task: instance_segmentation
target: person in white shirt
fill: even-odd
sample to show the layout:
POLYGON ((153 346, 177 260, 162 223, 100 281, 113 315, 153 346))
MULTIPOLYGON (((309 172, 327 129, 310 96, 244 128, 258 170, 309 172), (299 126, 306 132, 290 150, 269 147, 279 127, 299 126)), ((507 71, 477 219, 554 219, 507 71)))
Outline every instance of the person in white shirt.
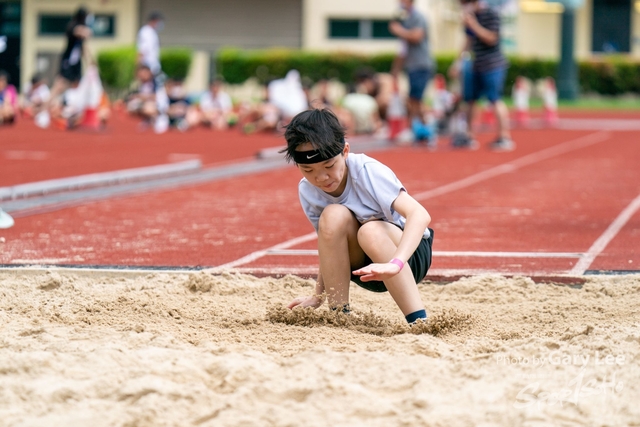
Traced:
POLYGON ((23 113, 29 117, 33 117, 45 109, 50 98, 50 91, 45 77, 38 73, 33 76, 29 85, 25 92, 23 107, 23 113))
POLYGON ((142 26, 138 33, 137 40, 138 64, 147 65, 155 76, 159 75, 161 71, 160 56, 160 46, 158 34, 164 26, 164 17, 160 12, 154 11, 148 17, 146 25, 142 26))
POLYGON ((299 72, 296 70, 290 70, 283 79, 278 79, 270 82, 267 89, 269 102, 276 106, 279 110, 284 123, 288 123, 292 117, 308 108, 308 101, 302 86, 299 72))
POLYGON ((209 91, 205 92, 200 99, 201 123, 206 126, 210 127, 217 130, 223 130, 228 128, 229 122, 233 112, 233 105, 230 95, 223 90, 223 81, 220 79, 216 79, 211 82, 209 91))

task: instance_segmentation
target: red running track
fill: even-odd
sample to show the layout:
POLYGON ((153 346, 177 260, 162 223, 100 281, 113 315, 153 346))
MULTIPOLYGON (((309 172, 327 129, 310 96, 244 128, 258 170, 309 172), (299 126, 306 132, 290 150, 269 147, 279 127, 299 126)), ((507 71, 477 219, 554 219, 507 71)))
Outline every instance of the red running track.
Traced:
MULTIPOLYGON (((431 213, 436 234, 434 249, 443 255, 434 257, 432 272, 452 273, 497 272, 508 274, 557 275, 573 273, 584 253, 594 257, 585 269, 639 270, 640 256, 640 215, 637 209, 610 238, 604 249, 589 252, 616 219, 640 194, 640 152, 634 132, 598 132, 543 130, 520 130, 513 133, 519 148, 512 153, 493 153, 483 148, 475 152, 449 150, 445 147, 433 153, 418 147, 400 147, 370 154, 394 169, 411 194, 418 198, 431 213), (498 254, 494 256, 477 256, 478 252, 498 254), (539 257, 540 252, 559 256, 539 257)), ((292 239, 307 235, 313 231, 300 209, 296 192, 299 173, 293 166, 276 171, 168 191, 97 202, 49 213, 20 218, 12 229, 0 231, 5 242, 0 244, 0 264, 22 264, 168 266, 218 266, 228 264, 253 272, 313 272, 317 267, 317 258, 306 251, 315 249, 313 239, 296 244, 292 239), (266 249, 282 243, 285 255, 264 254, 266 249)), ((225 144, 240 136, 234 132, 225 144)), ((217 149, 221 142, 211 144, 217 149)))
POLYGON ((281 140, 278 136, 270 134, 243 135, 236 129, 215 132, 204 128, 195 128, 184 133, 174 130, 158 135, 150 130, 141 131, 137 120, 115 113, 104 132, 86 130, 66 131, 51 129, 44 130, 36 127, 31 121, 19 120, 15 126, 0 127, 0 187, 78 175, 157 165, 199 158, 204 165, 214 164, 253 157, 258 150, 280 144, 281 140))

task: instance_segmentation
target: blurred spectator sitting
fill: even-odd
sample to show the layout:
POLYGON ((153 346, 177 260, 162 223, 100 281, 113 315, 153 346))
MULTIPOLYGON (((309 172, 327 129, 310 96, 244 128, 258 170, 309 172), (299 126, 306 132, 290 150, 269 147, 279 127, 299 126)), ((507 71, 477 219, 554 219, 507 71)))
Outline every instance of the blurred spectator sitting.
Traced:
POLYGON ((240 108, 239 117, 239 123, 244 133, 249 133, 265 131, 272 131, 276 130, 277 126, 281 119, 281 113, 276 105, 269 101, 269 97, 268 88, 270 83, 267 81, 262 99, 253 105, 247 104, 242 104, 240 108))
POLYGON ((50 110, 51 120, 55 127, 59 129, 72 129, 78 126, 82 120, 85 102, 84 98, 84 94, 80 88, 80 81, 70 82, 69 88, 65 90, 61 96, 60 101, 53 104, 50 110))
POLYGON ((352 118, 351 125, 347 125, 347 129, 357 134, 370 133, 374 133, 381 127, 381 123, 379 114, 378 105, 374 97, 365 93, 357 93, 352 86, 349 94, 344 97, 342 101, 342 107, 350 113, 352 118))
POLYGON ((9 75, 5 70, 0 70, 0 124, 10 124, 14 123, 16 114, 17 104, 17 92, 15 86, 9 84, 9 75))
POLYGON ((386 117, 387 109, 394 92, 394 86, 393 75, 386 73, 376 73, 373 69, 366 67, 368 68, 362 68, 356 71, 355 76, 356 87, 357 92, 367 94, 371 96, 376 100, 378 107, 379 117, 384 120, 386 117))
POLYGON ((197 110, 191 103, 187 96, 187 94, 181 81, 173 79, 167 79, 165 86, 169 104, 167 112, 169 119, 169 124, 182 131, 184 131, 193 126, 198 124, 199 120, 199 115, 197 110))
POLYGON ((27 117, 33 117, 46 109, 51 94, 45 77, 38 73, 32 77, 30 84, 25 92, 24 102, 22 108, 22 114, 27 117))
POLYGON ((143 127, 153 123, 156 132, 160 133, 166 131, 169 125, 168 118, 165 114, 168 108, 169 101, 164 87, 157 84, 157 82, 150 68, 146 65, 138 65, 136 73, 136 81, 137 89, 127 97, 126 104, 127 110, 130 114, 140 116, 143 120, 143 127))
POLYGON ((223 82, 220 78, 211 81, 209 90, 201 96, 200 101, 201 123, 206 126, 213 128, 211 129, 222 130, 227 129, 229 125, 234 119, 232 98, 223 89, 223 82))

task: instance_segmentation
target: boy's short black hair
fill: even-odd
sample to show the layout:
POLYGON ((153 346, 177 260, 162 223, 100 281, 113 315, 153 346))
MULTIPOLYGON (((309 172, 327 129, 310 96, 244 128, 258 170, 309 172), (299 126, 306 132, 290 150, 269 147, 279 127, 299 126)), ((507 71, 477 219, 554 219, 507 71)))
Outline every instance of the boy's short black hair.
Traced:
POLYGON ((338 119, 333 112, 328 109, 309 109, 296 115, 286 127, 284 135, 287 142, 287 147, 280 152, 286 153, 284 158, 289 162, 294 159, 294 153, 297 147, 307 142, 324 157, 328 157, 333 153, 337 153, 341 152, 345 144, 345 128, 340 124, 338 119))
POLYGON ((9 73, 7 71, 3 70, 0 69, 0 77, 8 82, 9 82, 10 78, 9 73))

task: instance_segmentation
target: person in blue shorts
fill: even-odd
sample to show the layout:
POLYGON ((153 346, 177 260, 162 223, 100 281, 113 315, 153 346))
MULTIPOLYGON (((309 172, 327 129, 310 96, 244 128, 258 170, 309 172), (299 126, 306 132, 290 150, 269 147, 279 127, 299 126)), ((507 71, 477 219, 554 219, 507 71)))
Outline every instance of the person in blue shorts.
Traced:
POLYGON ((334 114, 329 109, 312 109, 297 114, 287 127, 284 136, 287 142, 286 159, 293 162, 303 175, 298 188, 302 209, 318 234, 319 272, 314 295, 296 298, 289 304, 288 308, 305 307, 317 308, 323 304, 326 295, 330 309, 349 313, 349 287, 351 281, 368 290, 375 292, 389 292, 410 324, 427 316, 417 285, 425 276, 431 264, 433 230, 428 228, 431 218, 425 208, 409 195, 392 170, 378 161, 363 154, 350 153, 350 145, 344 139, 345 131, 334 114))
POLYGON ((422 99, 428 83, 433 74, 434 63, 429 46, 428 25, 425 16, 415 9, 413 0, 401 0, 400 4, 403 12, 397 19, 391 21, 389 25, 389 32, 399 38, 402 46, 400 52, 395 59, 392 68, 392 74, 396 77, 403 66, 409 81, 409 94, 408 111, 412 129, 416 140, 424 140, 435 141, 436 131, 435 127, 425 122, 422 99))
POLYGON ((468 132, 466 144, 471 147, 478 146, 472 135, 471 125, 476 103, 483 95, 493 105, 498 124, 498 136, 489 146, 495 151, 509 151, 514 149, 515 145, 511 137, 509 127, 509 113, 506 105, 502 100, 502 96, 508 63, 500 48, 500 15, 483 2, 476 0, 460 0, 463 10, 463 22, 467 38, 461 57, 467 56, 472 52, 473 61, 471 73, 463 85, 463 98, 468 104, 467 118, 468 132))

